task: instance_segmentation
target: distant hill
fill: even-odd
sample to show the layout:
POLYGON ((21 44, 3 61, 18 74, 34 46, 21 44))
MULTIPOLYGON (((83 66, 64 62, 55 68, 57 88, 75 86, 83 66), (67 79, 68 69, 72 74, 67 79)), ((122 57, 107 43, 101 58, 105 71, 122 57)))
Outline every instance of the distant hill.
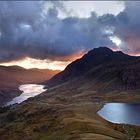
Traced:
POLYGON ((17 66, 2 66, 1 64, 0 69, 0 100, 1 104, 14 97, 18 95, 19 93, 18 87, 20 84, 29 83, 39 83, 45 80, 50 78, 60 71, 56 70, 55 71, 47 69, 25 69, 21 67, 17 66))
POLYGON ((115 88, 125 89, 140 88, 140 57, 130 56, 120 51, 113 51, 110 49, 106 47, 101 47, 93 49, 86 54, 80 59, 78 59, 67 66, 65 70, 57 74, 52 78, 44 83, 49 86, 53 86, 61 84, 75 79, 80 81, 79 77, 83 80, 90 80, 88 81, 94 80, 94 82, 101 84, 105 83, 109 83, 107 87, 105 88, 112 89, 117 89, 115 88))

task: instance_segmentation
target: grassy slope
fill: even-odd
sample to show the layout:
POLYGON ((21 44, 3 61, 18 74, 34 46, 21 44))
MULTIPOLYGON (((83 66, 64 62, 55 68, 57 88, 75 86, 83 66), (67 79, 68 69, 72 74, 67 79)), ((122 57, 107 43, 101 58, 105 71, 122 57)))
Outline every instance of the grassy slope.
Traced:
MULTIPOLYGON (((0 140, 61 140, 127 140, 128 136, 126 135, 122 125, 113 124, 104 120, 96 114, 97 110, 101 108, 103 101, 110 102, 139 102, 140 98, 139 91, 135 91, 123 92, 114 91, 109 93, 102 93, 96 90, 95 91, 95 86, 94 81, 86 82, 81 80, 80 82, 76 81, 52 88, 46 92, 38 96, 23 103, 16 108, 8 111, 8 112, 0 115, 0 140)), ((135 139, 140 139, 140 127, 130 126, 136 134, 135 139)), ((102 86, 106 86, 103 83, 102 86)))

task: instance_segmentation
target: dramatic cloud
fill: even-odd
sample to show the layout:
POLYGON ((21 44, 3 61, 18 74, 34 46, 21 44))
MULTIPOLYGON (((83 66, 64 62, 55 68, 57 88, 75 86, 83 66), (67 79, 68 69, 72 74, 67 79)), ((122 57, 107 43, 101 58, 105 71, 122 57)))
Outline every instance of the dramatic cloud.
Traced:
POLYGON ((86 18, 90 17, 92 11, 93 11, 99 16, 100 16, 107 13, 116 15, 120 13, 120 11, 123 11, 124 9, 124 2, 122 1, 63 1, 59 2, 57 1, 53 1, 55 2, 50 2, 45 5, 45 10, 48 11, 49 9, 50 8, 55 7, 57 9, 58 13, 58 17, 61 18, 71 17, 76 16, 82 18, 86 18))
POLYGON ((117 33, 119 37, 123 40, 125 44, 124 43, 125 50, 126 50, 128 54, 129 52, 135 54, 139 53, 140 55, 140 20, 139 15, 140 11, 139 6, 140 8, 140 3, 139 1, 137 2, 126 2, 126 7, 124 11, 118 15, 118 24, 116 30, 116 35, 117 33))
POLYGON ((115 2, 116 4, 114 7, 114 2, 108 2, 112 7, 109 9, 108 5, 106 4, 106 8, 108 7, 109 11, 107 15, 107 10, 100 6, 98 2, 87 2, 84 10, 85 2, 61 2, 57 1, 53 2, 37 1, 1 1, 0 4, 0 62, 5 62, 22 59, 28 57, 38 59, 45 59, 61 61, 69 61, 75 59, 75 56, 83 53, 95 47, 102 46, 107 46, 114 49, 119 49, 124 51, 128 53, 140 53, 140 49, 139 45, 140 41, 140 21, 138 13, 140 12, 139 8, 140 2, 115 2))
POLYGON ((101 22, 106 26, 108 26, 113 30, 111 30, 113 35, 116 35, 121 41, 121 45, 120 43, 119 49, 127 53, 132 54, 140 54, 140 20, 139 16, 140 8, 139 10, 140 4, 140 2, 138 1, 133 2, 127 1, 129 2, 125 2, 125 9, 116 16, 110 14, 104 15, 101 17, 100 18, 101 22))

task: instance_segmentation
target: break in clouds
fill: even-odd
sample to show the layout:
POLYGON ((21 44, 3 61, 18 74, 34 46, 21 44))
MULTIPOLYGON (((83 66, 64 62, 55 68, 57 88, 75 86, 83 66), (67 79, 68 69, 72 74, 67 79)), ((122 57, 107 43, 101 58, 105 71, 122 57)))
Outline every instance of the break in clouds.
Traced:
POLYGON ((71 16, 71 11, 66 8, 63 3, 59 2, 26 1, 15 1, 1 1, 0 4, 0 62, 8 62, 8 61, 21 59, 25 57, 29 57, 39 59, 64 60, 70 56, 83 51, 87 51, 95 47, 102 46, 107 46, 114 49, 118 49, 131 54, 136 54, 140 53, 140 46, 139 48, 140 40, 140 20, 139 16, 140 8, 140 2, 125 2, 125 9, 116 15, 110 14, 98 15, 94 10, 90 12, 90 16, 86 17, 75 16, 71 16), (109 38, 114 37, 120 38, 121 42, 117 45, 109 38), (62 18, 58 15, 60 11, 65 14, 70 15, 62 18))

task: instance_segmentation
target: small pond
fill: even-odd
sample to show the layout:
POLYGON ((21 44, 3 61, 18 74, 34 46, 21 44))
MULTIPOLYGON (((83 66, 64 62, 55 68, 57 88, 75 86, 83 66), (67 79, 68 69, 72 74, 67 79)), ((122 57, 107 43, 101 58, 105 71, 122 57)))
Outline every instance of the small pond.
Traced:
POLYGON ((129 103, 106 103, 101 110, 98 111, 98 113, 100 116, 108 121, 112 122, 113 123, 125 124, 140 125, 140 103, 131 103, 133 104, 129 103))

